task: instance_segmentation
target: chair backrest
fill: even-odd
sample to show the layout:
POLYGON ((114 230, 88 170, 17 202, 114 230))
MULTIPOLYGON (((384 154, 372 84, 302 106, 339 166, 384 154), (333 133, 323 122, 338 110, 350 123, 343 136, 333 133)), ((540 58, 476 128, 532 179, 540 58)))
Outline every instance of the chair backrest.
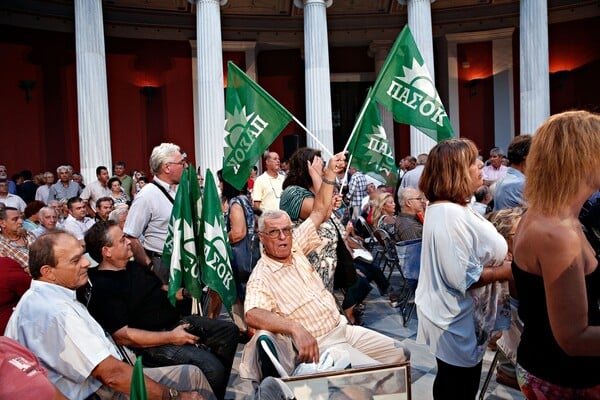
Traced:
POLYGON ((391 261, 397 262, 398 258, 396 253, 396 249, 394 243, 388 233, 388 232, 381 228, 377 228, 374 232, 374 235, 381 247, 383 247, 385 256, 391 261))
POLYGON ((365 243, 370 246, 374 245, 375 240, 374 233, 372 228, 362 216, 358 216, 355 221, 355 229, 356 233, 365 239, 365 243))
POLYGON ((410 240, 398 242, 395 245, 396 253, 403 276, 408 279, 418 280, 420 269, 420 259, 422 247, 422 239, 413 239, 415 240, 410 240))

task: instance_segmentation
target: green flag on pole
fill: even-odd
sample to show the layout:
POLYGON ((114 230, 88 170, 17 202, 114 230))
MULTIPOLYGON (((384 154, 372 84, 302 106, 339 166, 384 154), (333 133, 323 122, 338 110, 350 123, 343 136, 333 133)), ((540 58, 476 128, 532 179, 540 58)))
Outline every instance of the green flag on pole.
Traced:
POLYGON ((207 286, 218 293, 229 312, 236 299, 236 287, 231 266, 231 251, 222 211, 220 199, 212 172, 208 168, 205 177, 205 185, 202 209, 200 236, 203 242, 203 251, 200 258, 201 270, 201 279, 207 286))
POLYGON ((373 172, 378 174, 385 178, 387 183, 394 187, 397 182, 398 172, 390 145, 387 139, 385 131, 382 125, 378 109, 375 101, 371 99, 371 91, 369 91, 363 111, 359 115, 360 119, 347 147, 351 158, 350 165, 364 172, 373 172))
POLYGON ((241 190, 251 174, 252 168, 260 158, 263 153, 277 137, 293 117, 283 106, 234 64, 228 61, 228 70, 226 96, 226 115, 224 136, 225 140, 224 149, 223 178, 237 189, 241 190))
POLYGON ((202 293, 199 275, 200 270, 198 262, 198 255, 201 251, 199 236, 200 228, 200 215, 202 208, 201 193, 194 166, 190 164, 182 173, 171 215, 162 257, 163 263, 169 266, 170 270, 168 290, 168 297, 174 306, 176 301, 175 294, 179 288, 185 287, 192 297, 200 301, 202 293))
POLYGON ((130 400, 147 400, 148 396, 146 388, 142 362, 142 356, 138 356, 135 363, 133 370, 131 381, 130 392, 130 400))
POLYGON ((395 121, 411 125, 417 128, 433 139, 438 142, 453 137, 454 133, 448 117, 431 77, 408 26, 406 25, 399 35, 386 59, 373 88, 373 96, 378 102, 392 113, 395 121))

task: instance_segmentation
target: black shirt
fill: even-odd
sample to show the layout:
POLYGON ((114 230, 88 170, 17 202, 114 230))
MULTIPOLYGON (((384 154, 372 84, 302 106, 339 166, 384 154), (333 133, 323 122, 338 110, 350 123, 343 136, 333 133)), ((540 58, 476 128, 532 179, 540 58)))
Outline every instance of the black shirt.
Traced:
POLYGON ((152 331, 170 330, 177 324, 180 318, 177 308, 173 307, 168 299, 166 291, 162 290, 162 283, 153 272, 146 267, 134 262, 128 262, 125 270, 118 271, 90 269, 89 276, 92 283, 91 298, 88 307, 91 314, 110 335, 124 326, 152 331))
MULTIPOLYGON (((570 356, 564 352, 555 339, 551 329, 548 316, 543 277, 523 271, 513 261, 512 269, 519 297, 519 316, 524 324, 524 328, 517 354, 517 361, 527 371, 537 377, 557 385, 572 388, 586 388, 595 386, 600 384, 600 356, 570 356)), ((600 311, 599 307, 600 293, 600 265, 590 274, 585 277, 588 302, 588 325, 593 326, 600 325, 600 311)))

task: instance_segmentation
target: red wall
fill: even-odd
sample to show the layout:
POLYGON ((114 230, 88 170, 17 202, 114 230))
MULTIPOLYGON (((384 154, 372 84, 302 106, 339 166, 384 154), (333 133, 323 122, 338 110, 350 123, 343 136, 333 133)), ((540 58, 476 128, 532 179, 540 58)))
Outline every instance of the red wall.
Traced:
POLYGON ((460 129, 461 137, 465 137, 473 140, 479 148, 482 155, 487 155, 490 148, 494 147, 494 113, 493 90, 493 73, 492 42, 479 42, 475 43, 459 44, 457 48, 457 57, 459 65, 459 99, 460 129), (464 62, 469 62, 469 68, 461 68, 464 62))

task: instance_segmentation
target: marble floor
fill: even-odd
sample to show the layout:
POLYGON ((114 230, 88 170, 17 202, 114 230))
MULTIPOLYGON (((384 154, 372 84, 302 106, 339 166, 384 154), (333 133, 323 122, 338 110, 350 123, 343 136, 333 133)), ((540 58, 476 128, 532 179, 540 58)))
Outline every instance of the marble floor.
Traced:
MULTIPOLYGON (((363 318, 366 327, 395 338, 404 343, 411 352, 411 378, 412 384, 411 391, 413 400, 432 399, 432 386, 436 370, 435 359, 425 346, 416 343, 416 335, 417 321, 415 315, 409 322, 406 328, 402 325, 402 319, 398 308, 392 308, 386 297, 380 297, 378 291, 375 287, 369 295, 365 303, 366 307, 363 318)), ((239 378, 237 371, 243 346, 239 345, 230 380, 226 398, 238 400, 244 399, 246 395, 252 392, 252 386, 249 382, 239 378)), ((489 400, 508 399, 525 399, 520 391, 496 382, 494 373, 487 390, 484 398, 489 400)), ((482 386, 495 353, 488 350, 484 357, 480 388, 482 386)), ((395 277, 391 276, 394 284, 395 277)))

